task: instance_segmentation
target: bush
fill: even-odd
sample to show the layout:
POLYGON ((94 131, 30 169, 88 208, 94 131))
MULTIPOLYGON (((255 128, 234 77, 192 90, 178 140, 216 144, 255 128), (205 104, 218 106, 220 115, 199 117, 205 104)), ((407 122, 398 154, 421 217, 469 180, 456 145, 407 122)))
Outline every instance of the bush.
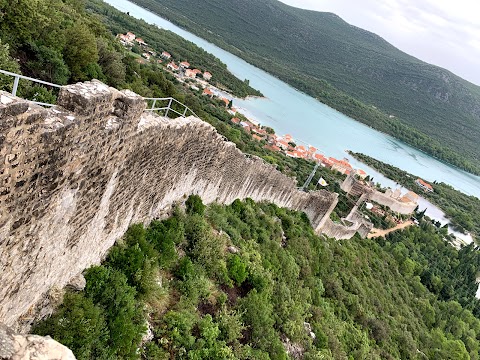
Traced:
POLYGON ((227 266, 229 276, 237 285, 241 285, 246 279, 248 275, 247 267, 245 263, 239 255, 233 255, 228 259, 227 266))
POLYGON ((185 204, 186 206, 186 211, 188 215, 197 214, 202 216, 204 215, 205 207, 199 195, 190 195, 187 200, 185 204))
POLYGON ((49 335, 56 340, 71 349, 77 359, 105 359, 109 358, 108 350, 108 331, 102 308, 94 304, 91 298, 84 297, 83 294, 71 293, 67 293, 64 298, 64 302, 53 316, 33 328, 31 332, 41 335, 49 335))
POLYGON ((136 352, 141 340, 142 336, 146 329, 144 325, 145 321, 142 312, 141 305, 137 303, 135 298, 136 292, 134 288, 128 285, 126 276, 120 272, 114 269, 103 267, 93 267, 88 269, 85 275, 87 282, 85 289, 85 294, 95 303, 103 308, 107 325, 109 336, 109 348, 113 350, 116 356, 125 359, 133 359, 137 358, 136 352))

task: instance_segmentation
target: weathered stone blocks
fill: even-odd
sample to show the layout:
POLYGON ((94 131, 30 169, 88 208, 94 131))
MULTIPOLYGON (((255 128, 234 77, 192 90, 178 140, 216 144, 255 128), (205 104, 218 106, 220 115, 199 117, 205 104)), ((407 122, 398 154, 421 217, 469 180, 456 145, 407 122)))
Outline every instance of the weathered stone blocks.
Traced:
POLYGON ((61 88, 57 106, 47 110, 10 96, 1 104, 0 147, 0 320, 11 326, 52 288, 62 288, 87 267, 100 262, 114 242, 122 236, 131 223, 149 221, 169 214, 174 203, 182 201, 190 194, 199 194, 205 202, 230 203, 236 199, 252 198, 256 201, 269 201, 284 207, 305 211, 317 231, 323 226, 337 200, 336 195, 323 191, 311 194, 298 191, 294 180, 275 170, 273 166, 256 157, 247 156, 217 133, 213 127, 197 118, 166 119, 145 111, 145 103, 141 97, 129 91, 118 91, 96 81, 61 88))

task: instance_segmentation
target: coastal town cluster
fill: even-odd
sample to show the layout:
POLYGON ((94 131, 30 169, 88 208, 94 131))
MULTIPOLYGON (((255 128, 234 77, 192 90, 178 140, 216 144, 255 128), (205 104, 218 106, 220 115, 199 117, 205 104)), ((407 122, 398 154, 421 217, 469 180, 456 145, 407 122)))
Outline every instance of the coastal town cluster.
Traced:
POLYGON ((207 87, 215 88, 209 84, 213 76, 212 73, 207 70, 201 70, 197 68, 192 68, 190 63, 185 59, 179 60, 175 60, 170 52, 164 50, 160 53, 155 49, 151 48, 142 38, 138 37, 132 32, 128 32, 125 34, 118 34, 117 37, 123 46, 131 48, 135 45, 140 46, 143 52, 139 58, 137 58, 137 62, 141 63, 154 62, 158 64, 164 64, 166 69, 176 77, 181 83, 188 79, 195 80, 200 87, 194 85, 190 86, 192 90, 198 91, 202 88, 206 90, 206 94, 214 95, 214 92, 207 87))
MULTIPOLYGON (((354 170, 350 163, 345 159, 339 160, 332 157, 327 157, 317 151, 319 150, 312 146, 297 145, 294 138, 289 134, 279 136, 274 133, 269 133, 263 128, 250 120, 242 120, 237 117, 235 117, 230 120, 235 124, 241 126, 244 131, 251 134, 254 139, 258 141, 265 141, 264 148, 277 152, 282 152, 289 157, 315 161, 323 166, 330 168, 344 174, 348 175, 354 170)), ((357 173, 361 178, 365 178, 367 176, 366 172, 360 169, 357 169, 357 173)), ((235 112, 234 107, 230 112, 235 112)))
MULTIPOLYGON (((276 135, 273 131, 268 131, 254 121, 243 116, 238 118, 240 111, 232 105, 232 100, 224 96, 224 92, 209 82, 212 80, 212 73, 207 70, 201 70, 192 66, 186 59, 174 59, 171 53, 167 49, 160 52, 150 47, 142 38, 138 37, 132 32, 128 32, 125 34, 118 34, 117 37, 124 46, 131 49, 134 45, 138 45, 144 51, 137 60, 139 63, 154 62, 165 65, 165 69, 171 73, 177 80, 183 83, 190 79, 189 88, 194 91, 200 91, 202 88, 202 95, 212 98, 217 98, 223 102, 232 116, 231 122, 239 126, 256 140, 260 142, 264 142, 264 148, 276 152, 282 152, 288 157, 305 159, 313 161, 320 165, 339 172, 340 174, 348 175, 354 172, 359 178, 364 179, 367 177, 367 173, 361 169, 354 169, 346 158, 340 160, 333 157, 328 157, 318 152, 315 147, 296 144, 295 139, 289 134, 281 136, 276 135)), ((417 179, 416 183, 426 192, 432 192, 433 188, 430 184, 421 179, 417 179)))

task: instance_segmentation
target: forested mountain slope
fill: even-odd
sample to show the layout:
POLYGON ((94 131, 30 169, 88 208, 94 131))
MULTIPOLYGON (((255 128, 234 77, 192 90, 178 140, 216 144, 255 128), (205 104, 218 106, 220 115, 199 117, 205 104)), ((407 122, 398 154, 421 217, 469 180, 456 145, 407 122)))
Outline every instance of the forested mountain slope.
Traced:
POLYGON ((310 11, 290 7, 276 0, 243 0, 234 2, 227 0, 200 0, 193 2, 186 0, 134 0, 139 4, 146 7, 231 51, 335 108, 382 131, 387 132, 442 159, 461 165, 436 149, 429 149, 427 144, 415 143, 415 137, 404 135, 405 129, 399 127, 399 121, 422 132, 473 162, 478 162, 480 158, 477 140, 480 136, 480 88, 441 68, 428 64, 400 51, 375 34, 350 25, 334 14, 310 11), (380 115, 373 107, 382 111, 385 118, 379 120, 380 115), (394 120, 388 120, 388 115, 394 115, 394 120))
POLYGON ((335 359, 479 359, 480 336, 479 301, 474 298, 476 269, 480 255, 471 245, 458 251, 446 242, 434 226, 425 221, 419 226, 390 234, 386 239, 361 239, 357 237, 344 242, 316 237, 304 214, 283 209, 270 204, 236 200, 229 206, 213 204, 206 208, 198 196, 190 196, 186 202, 186 212, 177 207, 174 216, 163 221, 154 221, 146 228, 134 224, 112 249, 102 265, 90 268, 85 272, 86 286, 84 291, 67 293, 64 302, 53 316, 35 326, 35 333, 50 336, 71 348, 78 359, 206 359, 304 360, 335 359), (148 323, 152 336, 142 338, 148 323))

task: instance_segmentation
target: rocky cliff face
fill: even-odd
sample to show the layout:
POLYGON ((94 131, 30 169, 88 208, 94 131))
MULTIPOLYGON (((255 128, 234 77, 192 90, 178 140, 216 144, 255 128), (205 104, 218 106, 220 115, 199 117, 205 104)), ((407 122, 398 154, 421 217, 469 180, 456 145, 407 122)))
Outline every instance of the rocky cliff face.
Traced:
POLYGON ((69 349, 49 337, 45 337, 34 335, 23 335, 15 334, 12 330, 1 324, 0 325, 0 359, 7 360, 75 360, 75 357, 69 349))
POLYGON ((337 195, 322 191, 308 194, 297 190, 295 182, 258 158, 246 156, 217 133, 213 127, 196 118, 165 119, 145 111, 144 99, 129 91, 120 92, 96 81, 62 88, 56 107, 46 110, 4 93, 0 96, 0 321, 12 326, 22 315, 27 316, 42 296, 52 288, 61 288, 90 265, 99 263, 107 251, 132 223, 149 221, 169 214, 174 203, 184 201, 189 194, 199 194, 205 202, 229 203, 238 198, 251 198, 257 201, 269 201, 278 205, 306 212, 318 232, 337 203, 337 195))

